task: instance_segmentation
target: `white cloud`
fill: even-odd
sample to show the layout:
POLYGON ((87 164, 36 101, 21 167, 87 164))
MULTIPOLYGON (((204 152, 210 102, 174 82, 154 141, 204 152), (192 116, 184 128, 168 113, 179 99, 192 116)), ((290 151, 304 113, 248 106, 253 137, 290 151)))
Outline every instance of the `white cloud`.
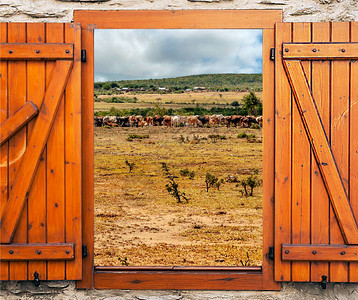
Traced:
POLYGON ((225 73, 262 73, 262 30, 149 30, 110 30, 106 30, 95 30, 95 81, 134 79, 164 78, 198 74, 225 73))

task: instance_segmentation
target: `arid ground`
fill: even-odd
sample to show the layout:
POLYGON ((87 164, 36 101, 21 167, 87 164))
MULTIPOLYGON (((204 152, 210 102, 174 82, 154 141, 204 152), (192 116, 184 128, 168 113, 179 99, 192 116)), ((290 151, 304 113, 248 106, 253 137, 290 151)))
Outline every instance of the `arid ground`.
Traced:
POLYGON ((262 129, 232 128, 221 127, 213 128, 196 128, 184 127, 170 128, 162 127, 126 128, 95 128, 95 265, 157 266, 161 265, 224 266, 261 265, 262 257, 262 186, 256 187, 252 196, 245 196, 241 181, 252 175, 259 182, 262 178, 262 129), (179 203, 165 188, 168 181, 162 169, 162 162, 166 163, 178 184, 179 191, 185 193, 190 202, 179 203), (207 172, 225 181, 219 188, 213 187, 206 191, 205 180, 207 172), (237 138, 238 134, 244 132, 255 135, 256 139, 237 138), (191 178, 185 175, 185 169, 196 174, 191 178), (131 172, 126 162, 134 165, 131 172), (209 137, 217 134, 217 138, 209 137))

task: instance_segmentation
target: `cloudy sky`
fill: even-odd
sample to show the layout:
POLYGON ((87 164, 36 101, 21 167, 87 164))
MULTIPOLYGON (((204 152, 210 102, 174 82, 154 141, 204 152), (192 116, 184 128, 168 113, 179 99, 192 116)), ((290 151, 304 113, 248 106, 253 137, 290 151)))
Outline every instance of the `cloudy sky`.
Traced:
POLYGON ((106 30, 95 30, 95 81, 121 80, 132 79, 149 79, 175 77, 189 75, 221 73, 262 73, 262 30, 154 30, 150 29, 140 30, 106 30))

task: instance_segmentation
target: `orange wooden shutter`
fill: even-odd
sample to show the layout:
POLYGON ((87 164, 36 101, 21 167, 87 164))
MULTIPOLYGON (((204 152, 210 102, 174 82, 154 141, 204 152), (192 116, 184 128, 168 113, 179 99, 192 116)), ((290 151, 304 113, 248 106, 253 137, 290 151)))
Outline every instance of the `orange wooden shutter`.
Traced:
POLYGON ((0 230, 1 251, 0 280, 33 280, 36 273, 40 280, 78 280, 82 278, 81 152, 81 32, 79 24, 37 23, 0 23, 0 124, 1 128, 0 185, 1 189, 0 210, 1 217, 0 230))
POLYGON ((358 282, 358 140, 356 136, 358 129, 358 45, 358 23, 340 22, 342 23, 279 23, 276 27, 276 113, 275 202, 275 281, 322 281, 327 275, 327 282, 358 282))

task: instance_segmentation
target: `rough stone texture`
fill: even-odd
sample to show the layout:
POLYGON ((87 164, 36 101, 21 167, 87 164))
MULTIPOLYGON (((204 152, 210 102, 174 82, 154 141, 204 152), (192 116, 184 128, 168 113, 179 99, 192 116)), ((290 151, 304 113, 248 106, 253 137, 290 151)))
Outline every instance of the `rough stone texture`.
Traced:
POLYGON ((284 21, 302 22, 313 21, 358 21, 358 0, 177 0, 173 1, 163 0, 1 0, 0 7, 0 21, 23 21, 32 22, 45 21, 68 22, 73 21, 73 11, 81 9, 102 9, 106 10, 115 9, 128 9, 135 10, 139 9, 150 10, 156 10, 203 9, 283 9, 284 21))
MULTIPOLYGON (((135 10, 140 9, 148 10, 169 9, 263 9, 282 9, 284 14, 284 21, 303 22, 316 21, 358 21, 358 0, 178 0, 172 1, 162 0, 35 0, 1 0, 0 7, 0 21, 43 22, 68 22, 73 21, 73 11, 77 9, 94 9, 98 10, 123 9, 135 10)), ((303 300, 336 299, 344 300, 358 299, 358 284, 328 284, 327 289, 323 291, 318 284, 284 284, 281 292, 196 291, 139 291, 117 290, 93 290, 89 291, 75 290, 75 282, 63 281, 41 282, 40 287, 35 288, 32 282, 5 282, 1 283, 0 299, 97 299, 144 299, 153 300, 166 299, 170 300, 179 299, 197 300, 216 299, 295 299, 303 300)))
POLYGON ((177 300, 181 299, 186 300, 196 300, 217 299, 226 300, 231 299, 254 300, 281 300, 285 299, 302 300, 309 300, 334 299, 347 300, 358 299, 358 285, 352 284, 328 284, 326 290, 322 289, 319 284, 306 284, 302 283, 288 284, 284 284, 280 292, 226 291, 175 291, 171 290, 157 291, 147 291, 141 290, 137 291, 121 290, 76 290, 74 282, 66 281, 54 281, 50 282, 42 282, 39 287, 35 287, 32 282, 6 282, 2 283, 0 294, 1 299, 13 300, 14 299, 53 299, 60 300, 85 299, 92 300, 90 299, 112 300, 117 299, 132 300, 177 300))

